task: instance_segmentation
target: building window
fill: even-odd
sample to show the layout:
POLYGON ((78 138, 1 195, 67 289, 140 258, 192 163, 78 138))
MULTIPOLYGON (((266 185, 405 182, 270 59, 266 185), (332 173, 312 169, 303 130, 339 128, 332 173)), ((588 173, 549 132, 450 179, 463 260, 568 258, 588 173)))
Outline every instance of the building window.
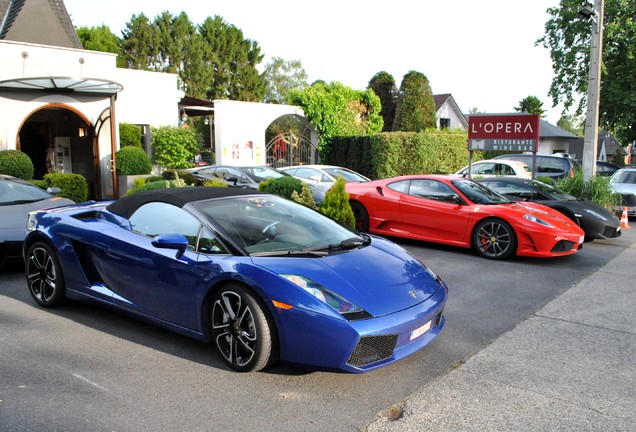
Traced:
POLYGON ((443 130, 444 129, 450 128, 450 119, 448 118, 440 118, 439 123, 439 128, 443 130))

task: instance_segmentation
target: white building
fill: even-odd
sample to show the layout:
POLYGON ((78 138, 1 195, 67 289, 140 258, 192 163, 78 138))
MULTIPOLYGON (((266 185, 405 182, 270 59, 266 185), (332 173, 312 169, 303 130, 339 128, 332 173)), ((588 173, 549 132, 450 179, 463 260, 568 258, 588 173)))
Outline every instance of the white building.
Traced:
POLYGON ((58 0, 26 0, 18 1, 0 0, 0 131, 0 150, 9 149, 19 150, 29 155, 34 163, 34 179, 52 171, 77 173, 85 177, 89 187, 89 197, 95 199, 110 199, 116 197, 116 179, 112 169, 113 154, 118 150, 118 124, 123 122, 140 125, 145 131, 151 126, 174 125, 178 123, 178 103, 183 94, 177 88, 177 75, 117 68, 115 54, 83 50, 62 1, 58 0))

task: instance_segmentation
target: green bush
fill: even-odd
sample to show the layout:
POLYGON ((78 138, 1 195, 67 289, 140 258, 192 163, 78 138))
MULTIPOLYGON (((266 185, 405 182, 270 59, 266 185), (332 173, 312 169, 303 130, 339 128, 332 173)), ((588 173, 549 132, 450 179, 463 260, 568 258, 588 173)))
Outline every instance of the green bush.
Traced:
POLYGON ((325 215, 352 228, 355 228, 355 217, 349 203, 349 196, 345 189, 345 180, 342 178, 338 178, 334 185, 329 189, 325 195, 325 198, 319 210, 325 215))
POLYGON ((302 193, 302 181, 294 177, 289 176, 286 176, 275 179, 271 178, 260 183, 258 190, 278 195, 291 200, 293 192, 300 194, 302 193))
POLYGON ((183 187, 189 187, 181 179, 177 179, 175 180, 160 180, 146 183, 140 187, 136 187, 128 191, 127 195, 128 195, 143 191, 152 190, 183 187))
POLYGON ((116 154, 116 169, 118 175, 139 175, 150 174, 152 170, 152 164, 150 158, 141 147, 128 146, 120 149, 116 154))
POLYGON ((142 132, 140 127, 136 125, 125 123, 119 123, 119 129, 120 147, 134 146, 142 148, 141 136, 142 138, 142 132))
POLYGON ((164 126, 157 129, 153 129, 152 144, 155 155, 155 162, 162 167, 177 169, 182 168, 189 168, 193 166, 193 161, 196 153, 199 149, 196 133, 194 129, 180 127, 164 126))
POLYGON ((228 187, 230 186, 226 183, 220 180, 208 179, 203 182, 203 186, 210 187, 228 187))
POLYGON ((26 154, 17 150, 0 150, 0 174, 4 174, 16 177, 24 180, 28 180, 32 179, 34 172, 34 167, 30 157, 26 154))
POLYGON ((313 194, 310 188, 306 183, 302 183, 301 187, 303 191, 299 194, 295 191, 292 192, 291 198, 296 202, 312 209, 316 210, 319 208, 316 204, 314 199, 313 194))
POLYGON ((162 173, 162 178, 166 180, 172 180, 179 179, 183 180, 187 184, 192 186, 198 184, 198 178, 191 173, 187 171, 183 170, 167 170, 162 173))
POLYGON ((609 185, 609 177, 603 176, 594 176, 591 180, 585 181, 582 170, 576 170, 573 178, 565 178, 557 180, 556 187, 576 197, 591 200, 609 209, 613 206, 620 206, 622 201, 621 195, 614 192, 609 185))
POLYGON ((78 203, 87 201, 88 197, 88 186, 84 177, 78 174, 68 173, 50 173, 43 176, 47 187, 57 187, 61 189, 61 191, 57 196, 70 199, 78 203))

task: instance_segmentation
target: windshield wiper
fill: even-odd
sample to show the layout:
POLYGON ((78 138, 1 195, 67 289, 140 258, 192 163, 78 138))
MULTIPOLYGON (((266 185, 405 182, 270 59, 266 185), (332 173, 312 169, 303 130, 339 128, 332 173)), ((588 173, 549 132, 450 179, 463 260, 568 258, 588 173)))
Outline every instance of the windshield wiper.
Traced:
POLYGON ((309 248, 307 249, 295 250, 269 251, 250 253, 250 256, 325 256, 329 253, 322 248, 314 249, 316 248, 309 248))

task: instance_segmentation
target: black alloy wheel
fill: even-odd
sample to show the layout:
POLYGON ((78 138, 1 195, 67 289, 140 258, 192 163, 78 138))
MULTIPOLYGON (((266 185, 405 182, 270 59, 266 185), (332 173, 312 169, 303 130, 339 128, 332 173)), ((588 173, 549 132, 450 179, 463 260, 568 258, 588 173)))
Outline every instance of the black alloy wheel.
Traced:
POLYGON ((64 302, 65 298, 65 283, 62 270, 56 254, 50 246, 43 242, 37 242, 30 247, 26 255, 26 261, 25 266, 27 282, 30 293, 34 300, 41 306, 50 308, 58 306, 64 302))
POLYGON ((473 244, 478 254, 485 258, 497 260, 503 260, 508 258, 516 252, 517 244, 517 239, 514 231, 508 223, 499 219, 487 219, 478 223, 473 233, 473 244))
POLYGON ((358 231, 364 232, 368 232, 369 228, 369 217, 368 213, 362 204, 355 202, 349 202, 354 215, 355 226, 358 231))
POLYGON ((214 342, 223 358, 230 367, 241 372, 257 371, 265 368, 273 363, 277 354, 275 347, 275 329, 265 307, 249 289, 237 284, 232 284, 221 288, 214 296, 212 307, 212 331, 214 342))

